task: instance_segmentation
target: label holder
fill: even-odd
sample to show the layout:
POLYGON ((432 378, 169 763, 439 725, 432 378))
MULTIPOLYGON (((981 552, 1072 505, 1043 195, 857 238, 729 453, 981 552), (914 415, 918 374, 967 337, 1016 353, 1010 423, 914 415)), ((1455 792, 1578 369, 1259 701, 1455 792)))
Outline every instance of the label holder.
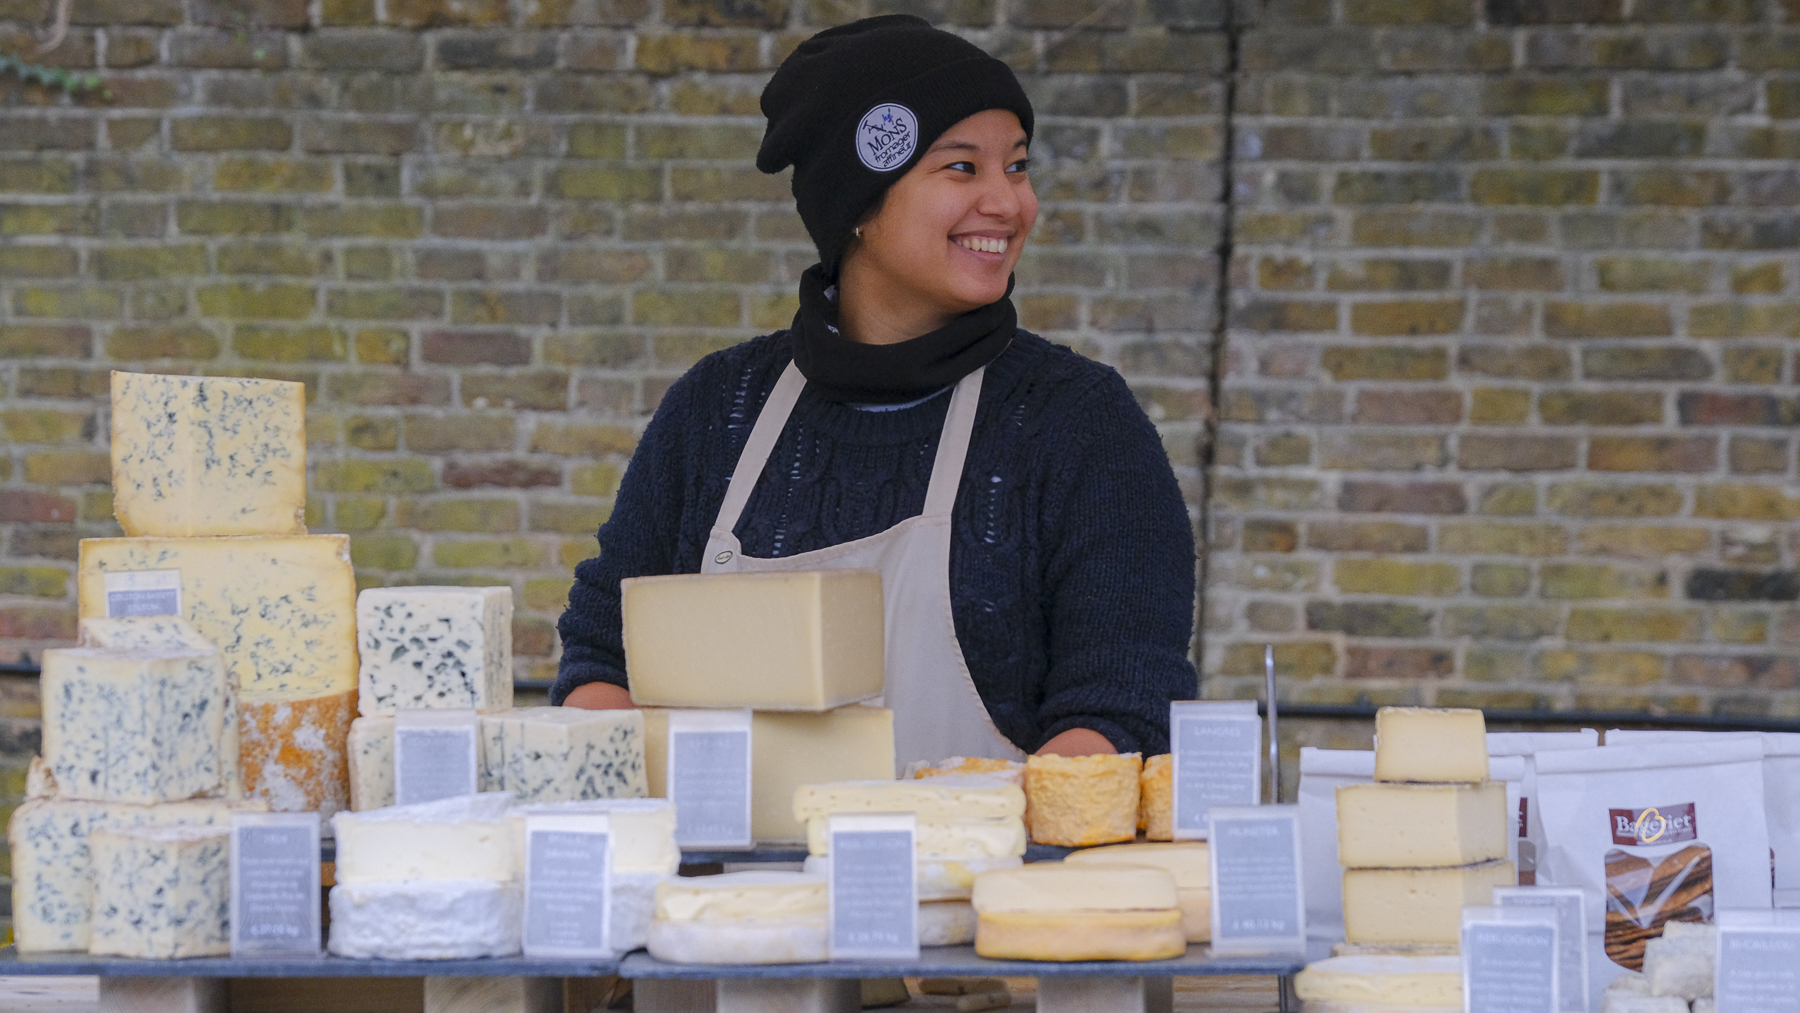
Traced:
POLYGON ((1170 704, 1172 817, 1174 840, 1206 840, 1208 832, 1207 811, 1214 805, 1253 806, 1260 802, 1262 726, 1254 701, 1177 701, 1170 704))
POLYGON ((1556 908, 1525 906, 1481 907, 1471 906, 1463 908, 1459 938, 1463 977, 1463 1007, 1466 1013, 1558 1013, 1561 1000, 1559 976, 1560 950, 1559 912, 1556 908))
POLYGON ((748 710, 684 710, 668 710, 667 786, 669 798, 675 802, 677 818, 676 839, 683 848, 751 848, 754 844, 752 828, 752 712, 748 710))
POLYGON ((1498 908, 1518 909, 1531 908, 1553 909, 1557 914, 1559 961, 1557 974, 1560 1013, 1587 1013, 1590 1007, 1588 989, 1589 974, 1586 938, 1586 894, 1579 887, 1517 886, 1493 888, 1493 905, 1498 908))
POLYGON ((232 815, 230 834, 230 943, 232 956, 313 958, 319 956, 322 941, 320 844, 321 822, 317 813, 238 813, 232 815))
POLYGON ((614 955, 611 933, 611 899, 613 852, 608 814, 584 814, 528 816, 525 821, 526 835, 523 952, 527 958, 610 959, 614 955))
POLYGON ((1715 1002, 1718 1013, 1800 1013, 1800 912, 1792 909, 1721 910, 1716 913, 1717 941, 1715 945, 1715 1002))
POLYGON ((105 617, 110 618, 181 616, 183 603, 181 570, 176 569, 106 572, 102 577, 105 617))
POLYGON ((396 805, 414 804, 478 793, 480 779, 478 714, 473 709, 449 709, 445 710, 400 710, 395 715, 394 775, 396 805))
POLYGON ((1307 944, 1298 805, 1223 806, 1214 805, 1208 811, 1212 897, 1212 952, 1217 955, 1248 956, 1305 952, 1307 944))
POLYGON ((833 814, 827 817, 831 856, 828 881, 830 959, 917 960, 919 956, 916 862, 916 815, 911 813, 875 814, 833 814))

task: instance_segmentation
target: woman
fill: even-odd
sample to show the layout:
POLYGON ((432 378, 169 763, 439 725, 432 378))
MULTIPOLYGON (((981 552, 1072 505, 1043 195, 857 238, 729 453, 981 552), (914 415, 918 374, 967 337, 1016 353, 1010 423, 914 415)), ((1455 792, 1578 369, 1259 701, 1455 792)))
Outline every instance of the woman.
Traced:
POLYGON ((1192 696, 1193 539, 1186 509, 1157 435, 1117 373, 1016 327, 1011 276, 1039 208, 1026 171, 1033 111, 1011 69, 974 46, 911 16, 883 16, 828 30, 804 43, 780 67, 761 97, 768 126, 756 165, 770 174, 792 166, 795 201, 821 258, 800 280, 800 307, 791 328, 708 356, 671 387, 646 430, 601 533, 599 557, 581 563, 560 628, 565 649, 552 699, 572 707, 630 707, 620 633, 620 579, 647 574, 880 567, 887 606, 886 705, 894 709, 898 760, 1167 750, 1168 702, 1192 696))

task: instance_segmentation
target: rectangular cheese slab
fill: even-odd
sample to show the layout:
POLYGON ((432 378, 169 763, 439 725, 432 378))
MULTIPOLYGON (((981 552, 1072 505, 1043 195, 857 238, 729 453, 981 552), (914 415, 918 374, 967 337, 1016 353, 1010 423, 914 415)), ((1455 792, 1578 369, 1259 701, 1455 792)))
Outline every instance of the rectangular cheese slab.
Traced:
POLYGON ((801 872, 778 871, 772 872, 750 871, 698 877, 681 877, 665 881, 657 886, 655 918, 662 921, 723 921, 780 919, 825 914, 827 907, 827 881, 823 876, 801 872))
POLYGON ((224 794, 227 780, 226 723, 229 696, 224 669, 217 651, 192 649, 169 651, 78 648, 45 650, 42 661, 43 756, 61 796, 90 800, 150 803, 224 794))
POLYGON ((1138 753, 1079 756, 1035 755, 1028 758, 1026 786, 1031 809, 1029 830, 1033 841, 1060 846, 1081 847, 1134 840, 1137 831, 1142 760, 1138 753))
POLYGON ((342 811, 332 818, 337 850, 335 877, 338 884, 435 880, 486 880, 496 882, 515 880, 522 876, 522 863, 514 845, 514 833, 508 815, 512 800, 506 793, 490 793, 362 812, 342 811))
POLYGON ((971 774, 898 781, 838 781, 806 784, 795 791, 791 802, 796 819, 813 819, 837 813, 882 812, 911 812, 923 819, 1002 819, 1023 817, 1026 805, 1024 792, 1003 775, 971 774))
POLYGON ((172 573, 179 590, 179 613, 219 649, 228 676, 241 698, 312 698, 356 689, 355 581, 350 562, 347 535, 305 535, 288 537, 83 539, 79 546, 78 608, 81 619, 108 616, 108 578, 123 574, 172 573))
MULTIPOLYGON (((961 860, 1024 856, 1027 844, 1023 820, 1015 817, 982 819, 956 819, 922 818, 916 823, 915 852, 920 859, 954 859, 961 860)), ((829 816, 817 816, 807 820, 809 854, 817 856, 830 854, 829 816)))
POLYGON ((1309 964, 1294 980, 1295 991, 1302 1001, 1375 1006, 1436 1007, 1462 1007, 1463 988, 1460 958, 1455 956, 1364 955, 1332 957, 1309 964))
POLYGON ((1211 891, 1210 848, 1208 842, 1180 842, 1176 843, 1132 843, 1086 849, 1072 853, 1063 860, 1067 864, 1085 864, 1089 863, 1139 865, 1163 869, 1174 877, 1178 889, 1211 891))
POLYGON ((89 953, 93 954, 148 959, 174 959, 230 953, 230 827, 212 827, 160 827, 101 829, 91 839, 95 893, 89 953))
POLYGON ((648 795, 644 755, 644 717, 637 710, 587 710, 563 707, 540 707, 509 710, 480 716, 481 755, 480 782, 482 791, 508 791, 522 804, 639 797, 648 795))
POLYGON ((511 587, 410 587, 364 589, 357 599, 360 707, 363 715, 391 715, 398 709, 473 709, 485 712, 504 710, 513 706, 512 629, 513 603, 511 587))
POLYGON ((1176 910, 1179 905, 1178 889, 1173 876, 1162 868, 1098 863, 1037 863, 982 873, 975 880, 971 901, 980 914, 1001 913, 1152 910, 1176 910))
POLYGON ((1339 864, 1352 868, 1412 868, 1463 866, 1507 857, 1511 825, 1504 782, 1488 781, 1477 784, 1364 783, 1341 786, 1336 791, 1339 864))
POLYGON ((631 695, 641 705, 821 712, 883 693, 884 624, 881 579, 873 569, 728 574, 693 574, 632 578, 622 581, 624 647, 631 695))
POLYGON ((1502 860, 1461 867, 1428 869, 1347 869, 1342 876, 1346 941, 1364 943, 1458 943, 1462 907, 1491 905, 1493 887, 1518 885, 1514 863, 1502 860))
POLYGON ((1385 707, 1378 710, 1376 722, 1374 779, 1379 782, 1474 783, 1487 780, 1489 773, 1484 714, 1479 710, 1385 707))
MULTIPOLYGON (((805 841, 805 819, 796 815, 794 804, 796 790, 821 778, 892 779, 895 766, 892 712, 884 708, 855 705, 815 714, 759 711, 752 715, 752 834, 759 841, 805 841)), ((644 708, 647 782, 651 796, 667 797, 667 710, 644 708)))
POLYGON ((608 815, 614 873, 621 875, 676 875, 680 864, 680 852, 675 839, 675 809, 667 799, 643 798, 623 799, 604 799, 519 806, 510 814, 520 855, 524 854, 526 829, 525 821, 528 817, 597 814, 608 815))
POLYGON ((127 535, 177 537, 304 534, 305 530, 305 391, 301 383, 274 380, 137 374, 115 371, 111 374, 112 418, 110 443, 115 516, 127 535))
POLYGON ((318 812, 328 817, 349 805, 349 776, 346 742, 356 711, 356 690, 303 699, 245 699, 239 703, 240 755, 244 797, 265 801, 271 810, 283 812, 318 812))
POLYGON ((16 809, 7 828, 12 861, 12 913, 15 942, 21 952, 87 951, 93 903, 90 838, 97 829, 154 826, 229 826, 233 811, 263 811, 267 808, 257 803, 231 803, 215 799, 178 802, 149 806, 60 799, 32 799, 16 809))

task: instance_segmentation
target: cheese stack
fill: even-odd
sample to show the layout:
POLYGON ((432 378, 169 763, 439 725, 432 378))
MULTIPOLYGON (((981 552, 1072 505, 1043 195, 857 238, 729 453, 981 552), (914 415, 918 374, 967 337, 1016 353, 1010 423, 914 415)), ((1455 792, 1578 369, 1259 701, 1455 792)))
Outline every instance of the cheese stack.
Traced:
POLYGON ((971 903, 979 918, 975 946, 977 954, 993 959, 1060 961, 1111 960, 1157 960, 1182 956, 1186 947, 1176 882, 1167 871, 1144 865, 1043 863, 982 873, 975 881, 971 903))
POLYGON ((391 959, 447 959, 512 956, 521 952, 523 890, 517 830, 510 819, 511 797, 502 792, 444 799, 427 803, 361 812, 343 811, 333 817, 336 845, 335 885, 330 890, 330 953, 345 957, 391 959))
POLYGON ((1093 848, 1075 852, 1064 858, 1065 863, 1081 864, 1094 863, 1143 866, 1164 869, 1175 879, 1183 928, 1188 942, 1208 942, 1211 934, 1211 869, 1209 844, 1197 841, 1177 843, 1133 843, 1093 848))
POLYGON ((976 877, 986 871, 1021 866, 1027 843, 1023 819, 1025 796, 1009 774, 1003 773, 946 775, 914 780, 837 782, 801 786, 793 794, 793 817, 806 826, 809 852, 806 870, 829 874, 829 816, 847 813, 912 813, 916 819, 915 850, 921 946, 961 945, 973 941, 976 919, 968 903, 976 877))
POLYGON ((681 857, 675 839, 675 816, 673 804, 664 799, 626 798, 529 805, 512 810, 518 854, 526 855, 526 820, 531 816, 606 814, 609 818, 612 875, 609 916, 609 938, 612 948, 621 954, 645 946, 655 906, 656 887, 677 875, 681 857))
POLYGON ((1381 709, 1376 718, 1375 782, 1337 788, 1338 850, 1342 866, 1346 940, 1351 943, 1394 945, 1457 943, 1462 907, 1490 904, 1492 887, 1516 885, 1516 870, 1507 857, 1510 824, 1504 784, 1489 780, 1483 715, 1478 710, 1381 709))
POLYGON ((654 916, 648 935, 648 951, 657 959, 672 962, 710 964, 774 964, 822 962, 829 959, 827 882, 823 876, 801 872, 739 872, 713 876, 668 879, 657 887, 654 916))

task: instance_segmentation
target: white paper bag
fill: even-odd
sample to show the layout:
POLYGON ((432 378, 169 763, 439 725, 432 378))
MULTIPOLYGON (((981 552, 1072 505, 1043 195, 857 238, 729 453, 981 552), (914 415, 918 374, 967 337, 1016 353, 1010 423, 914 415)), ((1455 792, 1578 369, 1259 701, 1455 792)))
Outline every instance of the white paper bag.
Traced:
POLYGON ((1369 782, 1373 780, 1374 752, 1303 747, 1300 752, 1300 781, 1297 793, 1302 849, 1303 892, 1305 899, 1308 937, 1341 941, 1344 937, 1342 906, 1342 870, 1338 861, 1336 790, 1339 786, 1369 782))
POLYGON ((1520 839, 1514 857, 1521 885, 1535 885, 1536 870, 1545 845, 1541 817, 1537 811, 1535 753, 1547 751, 1599 747, 1600 739, 1597 729, 1585 728, 1575 732, 1491 732, 1486 735, 1490 758, 1514 756, 1524 759, 1524 772, 1517 799, 1509 798, 1509 804, 1514 808, 1520 839))

